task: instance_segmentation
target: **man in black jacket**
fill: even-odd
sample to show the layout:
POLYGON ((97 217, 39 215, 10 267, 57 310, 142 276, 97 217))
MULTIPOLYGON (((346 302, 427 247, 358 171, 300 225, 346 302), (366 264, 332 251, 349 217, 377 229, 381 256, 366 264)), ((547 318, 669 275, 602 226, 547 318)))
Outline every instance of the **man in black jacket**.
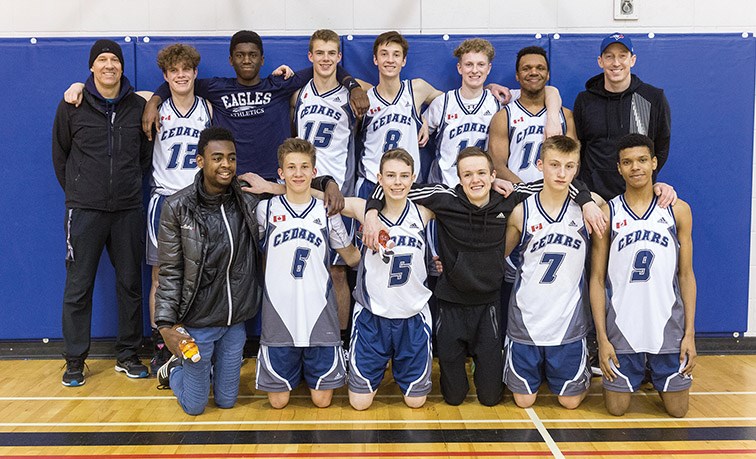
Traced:
POLYGON ((636 76, 631 74, 631 68, 635 65, 636 59, 630 38, 620 33, 614 33, 602 41, 598 63, 604 72, 586 81, 586 90, 577 95, 573 111, 577 135, 582 144, 580 179, 607 201, 625 191, 625 184, 617 169, 616 162, 617 141, 626 134, 637 133, 647 135, 655 143, 658 168, 654 176, 661 170, 667 159, 670 145, 671 121, 669 104, 662 90, 643 82, 636 76))
POLYGON ((142 340, 142 292, 141 265, 144 248, 143 233, 142 174, 150 167, 152 144, 141 131, 141 117, 145 101, 135 93, 129 81, 123 74, 123 55, 119 44, 109 40, 99 40, 91 47, 89 65, 92 73, 85 83, 84 101, 78 108, 61 101, 57 109, 52 138, 52 158, 57 179, 66 193, 66 282, 64 291, 62 324, 67 368, 62 377, 63 386, 79 386, 85 383, 84 362, 90 347, 92 300, 95 276, 103 247, 107 247, 110 259, 116 271, 118 311, 118 335, 116 341, 116 370, 132 378, 148 377, 148 371, 136 355, 142 340))

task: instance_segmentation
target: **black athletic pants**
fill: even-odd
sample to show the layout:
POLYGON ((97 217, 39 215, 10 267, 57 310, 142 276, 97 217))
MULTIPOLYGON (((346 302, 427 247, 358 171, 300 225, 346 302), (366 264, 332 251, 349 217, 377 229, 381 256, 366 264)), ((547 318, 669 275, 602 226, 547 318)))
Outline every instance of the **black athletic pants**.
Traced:
POLYGON ((121 360, 136 355, 142 340, 142 276, 141 271, 145 229, 142 209, 108 212, 85 209, 66 209, 66 281, 63 300, 62 321, 65 354, 67 358, 86 357, 90 348, 93 290, 97 269, 103 248, 107 248, 110 260, 115 269, 118 312, 118 334, 115 347, 117 359, 121 360))
POLYGON ((503 386, 502 379, 503 373, 502 344, 499 326, 499 301, 481 305, 465 305, 448 302, 438 299, 438 318, 436 322, 436 331, 437 353, 440 369, 441 392, 447 404, 458 405, 463 402, 469 390, 469 386, 466 368, 466 358, 471 356, 475 365, 473 376, 479 402, 489 407, 501 402, 503 386))

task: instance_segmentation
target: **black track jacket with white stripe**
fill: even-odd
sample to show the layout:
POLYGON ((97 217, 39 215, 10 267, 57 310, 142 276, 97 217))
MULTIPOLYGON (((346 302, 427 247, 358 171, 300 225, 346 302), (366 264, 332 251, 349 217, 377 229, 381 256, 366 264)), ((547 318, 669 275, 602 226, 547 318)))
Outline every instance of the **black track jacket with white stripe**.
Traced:
POLYGON ((635 75, 631 75, 631 83, 628 89, 621 93, 611 93, 604 88, 604 77, 603 73, 593 77, 586 82, 586 90, 578 94, 573 110, 577 136, 581 143, 581 166, 580 179, 607 201, 625 191, 625 184, 617 169, 617 142, 623 136, 630 133, 638 133, 646 135, 653 140, 658 164, 656 174, 660 171, 665 163, 669 154, 671 131, 671 118, 669 104, 662 90, 643 82, 635 75))

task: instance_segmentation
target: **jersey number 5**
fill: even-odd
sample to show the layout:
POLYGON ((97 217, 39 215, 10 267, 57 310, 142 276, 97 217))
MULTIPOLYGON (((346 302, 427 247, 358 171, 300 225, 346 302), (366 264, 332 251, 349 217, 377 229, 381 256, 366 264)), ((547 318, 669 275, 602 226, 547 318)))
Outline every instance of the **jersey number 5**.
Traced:
POLYGON ((397 287, 403 285, 408 282, 411 271, 412 258, 412 254, 406 254, 404 255, 396 255, 392 256, 389 280, 389 287, 397 287))

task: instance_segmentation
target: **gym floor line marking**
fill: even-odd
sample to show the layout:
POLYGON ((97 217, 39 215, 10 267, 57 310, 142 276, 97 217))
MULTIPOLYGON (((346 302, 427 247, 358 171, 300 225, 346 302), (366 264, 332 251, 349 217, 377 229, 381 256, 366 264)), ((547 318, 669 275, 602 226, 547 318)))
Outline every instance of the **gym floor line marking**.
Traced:
MULTIPOLYGON (((115 401, 120 400, 175 400, 175 396, 171 395, 164 396, 43 396, 0 396, 0 401, 54 401, 58 400, 67 401, 85 401, 89 400, 96 401, 111 400, 115 401)), ((710 396, 743 395, 747 396, 756 395, 756 391, 750 391, 728 392, 690 392, 690 396, 710 396)), ((239 395, 237 399, 267 399, 267 395, 239 395)), ((390 395, 377 395, 375 400, 386 399, 399 399, 404 397, 400 394, 390 395)), ((655 391, 650 393, 642 392, 636 392, 632 395, 639 396, 655 396, 659 395, 655 391)), ((311 395, 290 395, 294 399, 309 399, 311 395)), ((588 397, 599 397, 604 395, 601 393, 590 393, 588 397)), ((539 397, 556 397, 556 394, 539 394, 539 397)), ((348 395, 337 394, 332 397, 347 399, 348 395)), ((441 395, 430 395, 429 393, 428 398, 441 398, 441 395)), ((475 398, 474 393, 466 397, 469 398, 475 398)))
MULTIPOLYGON (((102 427, 106 426, 123 427, 157 426, 238 425, 271 425, 275 426, 290 425, 365 425, 388 424, 425 424, 429 425, 438 424, 532 424, 532 419, 453 419, 419 420, 395 419, 393 420, 300 420, 286 421, 282 420, 268 421, 252 421, 240 420, 218 421, 165 421, 143 422, 41 422, 19 423, 0 423, 0 427, 102 427)), ((596 419, 539 419, 543 423, 637 423, 672 422, 676 423, 687 422, 722 422, 726 421, 735 422, 756 422, 756 417, 729 417, 713 418, 618 418, 596 419)))
POLYGON ((536 428, 552 454, 555 459, 564 459, 565 457, 548 431, 541 420, 532 408, 526 408, 525 410, 528 415, 533 422, 536 428))
MULTIPOLYGON (((313 452, 303 453, 296 452, 290 453, 280 452, 262 453, 165 453, 100 454, 40 455, 16 455, 4 456, 5 459, 91 459, 104 457, 118 459, 172 459, 249 458, 344 458, 355 457, 359 458, 416 457, 470 457, 471 451, 438 451, 380 452, 356 452, 322 453, 313 452)), ((720 450, 708 449, 672 450, 609 450, 565 451, 563 456, 659 456, 682 455, 735 455, 756 454, 756 449, 726 449, 720 450)), ((474 457, 549 457, 552 453, 544 451, 474 451, 474 457)))

